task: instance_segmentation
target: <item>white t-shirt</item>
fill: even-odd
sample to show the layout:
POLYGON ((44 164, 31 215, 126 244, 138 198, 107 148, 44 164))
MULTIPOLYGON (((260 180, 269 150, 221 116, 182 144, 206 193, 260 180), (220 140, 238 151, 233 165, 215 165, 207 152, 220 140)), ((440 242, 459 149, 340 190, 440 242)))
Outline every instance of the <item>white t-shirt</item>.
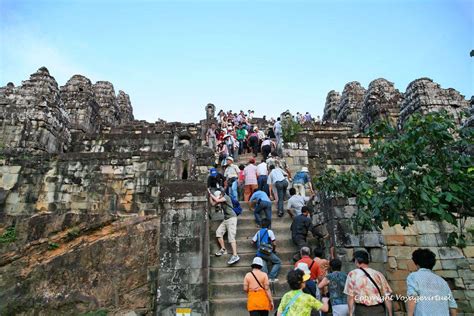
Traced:
POLYGON ((268 175, 267 163, 263 162, 257 165, 257 175, 268 175))
POLYGON ((309 197, 305 197, 298 195, 294 194, 296 195, 291 196, 289 200, 288 201, 287 208, 290 209, 295 209, 296 216, 301 214, 301 209, 305 204, 305 202, 309 201, 310 198, 309 197))
POLYGON ((285 174, 282 169, 278 168, 274 168, 270 173, 268 177, 267 184, 270 185, 271 185, 277 182, 285 180, 285 174))
MULTIPOLYGON (((268 229, 268 235, 271 241, 275 241, 276 239, 276 238, 272 230, 268 229)), ((258 238, 258 235, 260 231, 261 230, 257 231, 253 238, 252 239, 253 242, 257 242, 258 238)), ((263 233, 262 234, 263 236, 263 233)))

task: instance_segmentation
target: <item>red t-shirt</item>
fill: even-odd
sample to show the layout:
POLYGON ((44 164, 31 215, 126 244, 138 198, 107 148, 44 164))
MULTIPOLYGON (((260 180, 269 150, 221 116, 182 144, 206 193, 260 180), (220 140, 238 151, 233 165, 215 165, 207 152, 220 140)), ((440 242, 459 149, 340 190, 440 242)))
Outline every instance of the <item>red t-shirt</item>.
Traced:
POLYGON ((311 272, 311 276, 309 277, 313 280, 316 280, 319 275, 320 277, 321 273, 320 268, 318 264, 311 258, 308 256, 303 256, 300 260, 295 263, 295 267, 297 267, 298 263, 303 262, 307 264, 309 268, 311 266, 310 270, 311 272))

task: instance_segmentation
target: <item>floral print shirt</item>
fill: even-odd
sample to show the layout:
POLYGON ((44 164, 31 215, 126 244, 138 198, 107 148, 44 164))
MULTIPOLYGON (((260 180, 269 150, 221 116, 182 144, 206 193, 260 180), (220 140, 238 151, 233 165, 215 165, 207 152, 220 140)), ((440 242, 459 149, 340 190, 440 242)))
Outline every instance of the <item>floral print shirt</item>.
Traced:
MULTIPOLYGON (((354 296, 355 303, 371 306, 381 304, 383 300, 374 284, 372 282, 361 269, 357 268, 348 273, 348 276, 345 284, 344 293, 349 296, 354 296)), ((383 296, 393 293, 387 281, 382 273, 370 268, 363 269, 368 273, 377 284, 383 296)))
MULTIPOLYGON (((319 300, 308 294, 302 293, 291 306, 288 311, 287 316, 311 316, 311 309, 317 310, 321 309, 323 305, 319 300)), ((293 290, 286 293, 282 298, 278 310, 282 314, 286 307, 295 295, 301 292, 301 290, 293 290)))

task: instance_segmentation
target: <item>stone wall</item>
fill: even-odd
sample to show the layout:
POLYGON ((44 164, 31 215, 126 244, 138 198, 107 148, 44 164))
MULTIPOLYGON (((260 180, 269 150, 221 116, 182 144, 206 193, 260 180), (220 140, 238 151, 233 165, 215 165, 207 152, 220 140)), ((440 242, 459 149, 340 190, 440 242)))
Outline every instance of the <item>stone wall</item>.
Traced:
POLYGON ((205 182, 181 181, 168 183, 162 188, 161 205, 160 267, 158 277, 158 291, 156 315, 171 316, 176 315, 176 308, 192 308, 192 316, 209 315, 208 288, 209 229, 207 207, 207 194, 205 182))

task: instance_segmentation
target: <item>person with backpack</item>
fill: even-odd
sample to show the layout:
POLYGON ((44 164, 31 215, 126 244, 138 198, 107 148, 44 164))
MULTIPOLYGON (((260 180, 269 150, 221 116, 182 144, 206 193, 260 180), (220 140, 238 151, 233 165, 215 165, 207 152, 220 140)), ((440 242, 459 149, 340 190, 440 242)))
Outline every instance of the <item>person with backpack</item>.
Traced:
POLYGON ((309 276, 299 269, 288 271, 287 280, 291 290, 283 295, 277 313, 278 316, 311 316, 311 310, 319 310, 326 313, 329 309, 328 302, 328 298, 323 298, 322 302, 310 295, 302 292, 306 285, 305 281, 309 280, 309 276))
POLYGON ((272 211, 272 203, 270 199, 266 193, 262 190, 256 189, 253 193, 249 200, 250 207, 254 207, 254 214, 256 223, 258 227, 261 227, 262 221, 261 213, 264 213, 266 218, 269 220, 269 227, 271 227, 272 211))
POLYGON ((387 281, 382 273, 369 267, 369 255, 365 250, 354 251, 353 259, 356 269, 349 272, 345 285, 344 292, 347 296, 348 307, 350 316, 364 316, 368 315, 375 316, 386 316, 387 311, 388 316, 392 316, 392 303, 390 299, 384 299, 391 295, 392 291, 387 281))
POLYGON ((252 271, 247 273, 244 278, 243 290, 247 293, 248 297, 247 302, 247 309, 249 312, 250 316, 268 316, 269 311, 273 310, 274 306, 272 295, 270 289, 268 274, 262 271, 264 263, 261 257, 255 257, 252 262, 252 271))
POLYGON ((262 220, 262 228, 256 233, 252 239, 252 241, 257 247, 257 251, 256 256, 262 258, 266 263, 263 267, 263 272, 268 272, 268 263, 271 262, 272 268, 269 274, 270 282, 276 282, 278 281, 277 277, 281 268, 281 262, 280 258, 276 254, 276 238, 274 232, 268 228, 270 221, 266 218, 262 220))
POLYGON ((220 249, 215 255, 219 257, 220 256, 227 254, 227 250, 226 250, 223 237, 226 232, 228 236, 228 240, 231 245, 232 249, 232 255, 230 259, 227 264, 231 265, 241 260, 237 253, 237 246, 235 237, 237 232, 237 215, 234 209, 233 203, 231 197, 225 194, 222 197, 222 192, 218 190, 213 193, 208 189, 211 205, 215 206, 217 205, 221 205, 224 215, 224 219, 219 226, 216 231, 216 237, 219 243, 220 249))

